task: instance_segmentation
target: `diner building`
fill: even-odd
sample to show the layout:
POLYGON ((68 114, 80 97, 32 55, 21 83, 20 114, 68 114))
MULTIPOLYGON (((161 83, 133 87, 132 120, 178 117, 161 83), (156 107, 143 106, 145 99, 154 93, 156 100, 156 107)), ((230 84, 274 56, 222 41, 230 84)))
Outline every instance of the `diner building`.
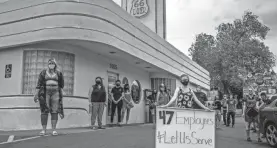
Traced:
MULTIPOLYGON (((140 0, 145 3, 134 4, 131 0, 122 0, 122 8, 111 0, 57 0, 53 1, 45 0, 8 0, 0 2, 0 130, 18 130, 41 129, 39 104, 33 102, 33 98, 38 76, 41 71, 46 68, 50 57, 54 57, 63 73, 65 81, 65 91, 66 95, 63 99, 64 105, 65 118, 58 123, 58 128, 83 127, 90 125, 88 94, 89 89, 94 83, 97 76, 101 76, 108 92, 118 78, 125 84, 129 83, 132 87, 134 107, 131 111, 129 123, 145 123, 147 115, 145 90, 158 89, 159 83, 164 83, 173 94, 176 87, 180 86, 179 77, 183 73, 189 74, 192 88, 199 84, 205 93, 210 89, 209 84, 210 80, 208 72, 165 40, 166 36, 165 0, 140 0)), ((103 123, 107 125, 110 121, 110 105, 104 110, 103 123)))

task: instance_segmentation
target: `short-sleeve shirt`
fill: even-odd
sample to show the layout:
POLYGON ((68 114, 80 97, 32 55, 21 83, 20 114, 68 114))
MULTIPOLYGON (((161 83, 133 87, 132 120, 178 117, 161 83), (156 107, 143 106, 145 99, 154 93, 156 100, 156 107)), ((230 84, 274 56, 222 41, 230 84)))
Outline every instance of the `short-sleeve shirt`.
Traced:
POLYGON ((234 100, 229 100, 227 101, 228 107, 228 111, 231 112, 236 112, 236 108, 237 100, 233 99, 234 100))
POLYGON ((123 91, 123 88, 121 87, 113 87, 111 91, 111 92, 113 95, 113 97, 115 101, 119 100, 122 95, 123 91))

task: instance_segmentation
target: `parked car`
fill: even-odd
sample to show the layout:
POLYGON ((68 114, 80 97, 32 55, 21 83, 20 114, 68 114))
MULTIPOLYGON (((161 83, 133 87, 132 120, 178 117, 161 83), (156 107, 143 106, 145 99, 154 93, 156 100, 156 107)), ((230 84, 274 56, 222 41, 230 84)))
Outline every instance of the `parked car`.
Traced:
POLYGON ((273 147, 277 147, 277 99, 274 98, 277 98, 277 95, 274 96, 271 96, 271 103, 265 107, 265 108, 261 110, 260 115, 260 132, 263 134, 267 141, 269 145, 270 145, 273 147))
POLYGON ((277 99, 277 94, 273 94, 275 95, 269 95, 268 97, 271 102, 277 99))

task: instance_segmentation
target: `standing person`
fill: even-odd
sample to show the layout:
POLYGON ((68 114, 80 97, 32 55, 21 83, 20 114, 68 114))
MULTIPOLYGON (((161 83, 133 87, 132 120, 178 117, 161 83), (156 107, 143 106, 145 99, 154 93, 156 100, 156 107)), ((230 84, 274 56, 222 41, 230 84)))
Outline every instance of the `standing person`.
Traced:
POLYGON ((162 83, 161 85, 160 83, 158 94, 157 92, 156 101, 156 105, 158 106, 165 105, 169 102, 170 98, 170 96, 167 92, 167 90, 166 86, 162 83))
MULTIPOLYGON (((258 117, 258 114, 256 120, 252 122, 251 127, 251 131, 252 129, 253 133, 257 133, 258 119, 259 115, 258 117)), ((257 94, 253 96, 256 101, 256 108, 258 111, 258 108, 261 102, 262 102, 258 95, 259 94, 257 94)))
POLYGON ((226 94, 223 95, 222 104, 222 113, 224 125, 227 125, 227 107, 228 95, 226 94))
POLYGON ((102 127, 102 118, 104 110, 104 108, 106 105, 106 91, 104 86, 103 85, 102 78, 100 77, 96 77, 95 82, 97 84, 92 85, 92 86, 89 91, 88 98, 91 110, 92 110, 91 119, 91 125, 92 129, 93 129, 97 128, 95 126, 96 117, 97 117, 98 125, 98 129, 104 129, 104 127, 102 127))
POLYGON ((225 126, 229 127, 230 125, 231 120, 230 122, 231 118, 232 120, 232 127, 234 127, 235 122, 236 108, 237 102, 234 98, 232 94, 230 94, 230 97, 228 101, 227 102, 227 110, 228 108, 227 117, 227 125, 225 126))
MULTIPOLYGON (((252 141, 250 137, 250 133, 251 123, 256 123, 258 117, 257 102, 255 99, 253 94, 251 90, 249 94, 250 95, 246 95, 244 100, 245 100, 243 104, 243 115, 242 115, 245 120, 246 130, 247 141, 251 142, 252 141)), ((260 141, 259 138, 258 141, 260 141)))
POLYGON ((134 106, 132 102, 131 103, 132 98, 131 100, 131 95, 130 91, 129 84, 125 84, 124 87, 124 95, 123 100, 122 115, 122 120, 121 120, 123 123, 124 119, 125 112, 127 112, 126 117, 126 124, 128 124, 129 116, 130 116, 130 112, 131 108, 135 107, 134 106))
MULTIPOLYGON (((208 100, 206 94, 201 91, 201 87, 198 85, 196 89, 196 92, 194 92, 199 101, 204 105, 207 106, 207 102, 208 100)), ((201 107, 200 106, 196 104, 195 107, 197 109, 201 109, 201 107)))
POLYGON ((118 119, 117 124, 118 126, 122 126, 120 125, 121 123, 121 111, 123 106, 123 102, 122 98, 124 95, 123 88, 121 86, 121 82, 120 80, 116 80, 116 86, 112 88, 111 93, 112 104, 111 109, 112 110, 111 117, 111 124, 113 124, 114 116, 116 108, 117 110, 117 115, 118 119))
POLYGON ((155 106, 156 102, 157 90, 153 90, 152 94, 147 97, 147 99, 149 102, 149 108, 152 116, 153 122, 154 124, 155 122, 155 106))
MULTIPOLYGON (((256 104, 258 104, 257 108, 259 113, 258 116, 257 129, 257 133, 258 141, 261 142, 260 135, 260 127, 261 123, 260 125, 260 119, 259 121, 260 117, 260 114, 261 110, 265 108, 266 106, 270 104, 269 98, 268 100, 266 94, 266 92, 265 94, 264 92, 260 94, 261 98, 259 102, 256 104)), ((265 136, 263 135, 262 137, 264 138, 265 136)))
POLYGON ((189 76, 185 74, 184 74, 180 76, 180 80, 182 84, 181 87, 177 87, 172 98, 171 99, 166 105, 163 105, 163 107, 172 107, 170 106, 181 108, 192 108, 192 109, 196 108, 195 105, 199 106, 202 108, 200 109, 211 110, 205 106, 205 105, 200 102, 192 90, 188 87, 189 81, 189 76))
POLYGON ((214 105, 214 109, 216 112, 216 128, 219 128, 220 123, 221 119, 221 110, 222 106, 221 101, 220 101, 218 96, 215 96, 214 105))
POLYGON ((43 135, 47 134, 46 133, 47 124, 48 120, 48 114, 51 113, 52 135, 58 135, 57 130, 56 132, 56 127, 58 120, 58 113, 62 119, 64 118, 63 105, 62 100, 64 93, 63 89, 64 85, 64 78, 62 72, 60 72, 57 68, 57 62, 53 59, 49 59, 48 62, 48 69, 41 72, 39 76, 35 94, 34 99, 35 103, 39 101, 41 113, 41 122, 43 130, 38 134, 43 135))

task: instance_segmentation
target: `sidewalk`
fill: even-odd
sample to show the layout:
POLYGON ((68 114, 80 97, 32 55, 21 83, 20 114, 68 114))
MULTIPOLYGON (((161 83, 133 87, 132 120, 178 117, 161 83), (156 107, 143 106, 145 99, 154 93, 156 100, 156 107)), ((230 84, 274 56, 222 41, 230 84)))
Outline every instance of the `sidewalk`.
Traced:
POLYGON ((236 112, 236 117, 241 117, 242 115, 242 109, 237 109, 236 112))
MULTIPOLYGON (((30 130, 12 131, 0 131, 0 144, 2 143, 6 143, 10 138, 10 141, 8 142, 14 141, 31 138, 35 138, 40 137, 39 134, 39 132, 42 130, 40 129, 36 130, 30 130)), ((57 129, 57 131, 59 134, 60 135, 67 135, 77 133, 84 133, 94 131, 94 130, 89 127, 78 127, 74 128, 69 128, 57 129)), ((137 124, 132 124, 124 125, 124 124, 121 126, 136 126, 141 125, 144 123, 141 123, 137 124)), ((51 134, 52 129, 48 129, 47 132, 46 136, 52 135, 51 134)), ((113 128, 117 128, 117 126, 112 127, 104 126, 107 129, 113 128)))

